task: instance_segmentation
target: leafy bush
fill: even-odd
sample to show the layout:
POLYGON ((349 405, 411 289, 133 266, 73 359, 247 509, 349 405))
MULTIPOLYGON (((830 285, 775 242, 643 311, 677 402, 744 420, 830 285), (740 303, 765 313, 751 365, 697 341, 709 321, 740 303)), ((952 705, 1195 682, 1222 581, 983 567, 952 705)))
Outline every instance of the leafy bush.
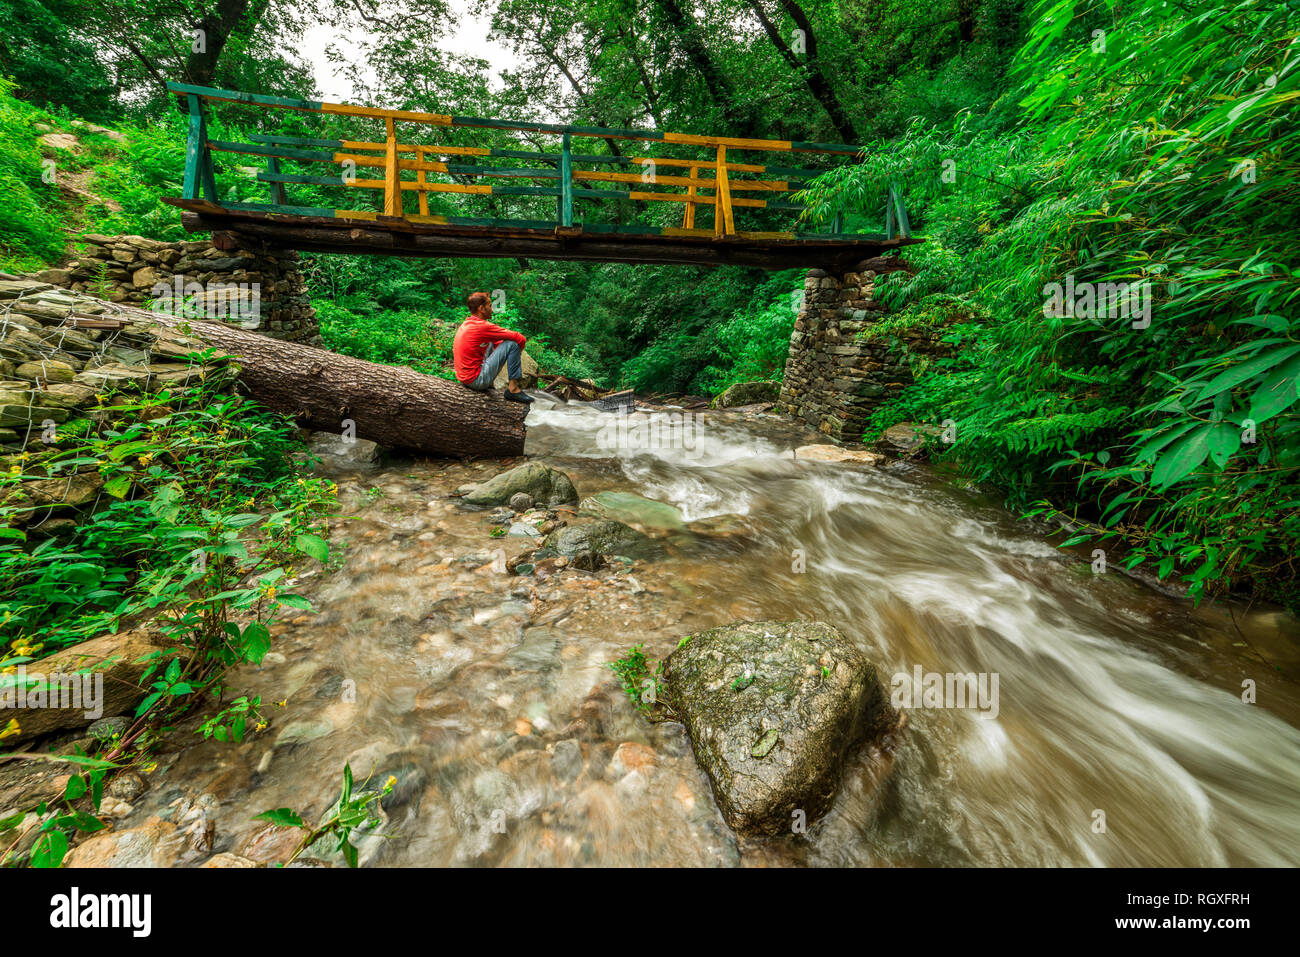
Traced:
POLYGON ((150 617, 186 649, 180 657, 155 663, 152 688, 139 709, 134 734, 145 730, 152 710, 169 711, 192 704, 191 694, 208 691, 219 700, 224 669, 243 660, 259 662, 269 647, 269 623, 281 607, 309 608, 303 599, 283 592, 283 581, 304 558, 325 562, 329 553, 319 528, 335 497, 332 482, 297 477, 283 453, 290 447, 293 424, 238 399, 191 389, 184 394, 128 399, 105 407, 96 422, 85 418, 62 426, 56 444, 33 457, 23 452, 0 479, 0 613, 8 647, 0 653, 0 676, 66 645, 150 617), (45 538, 30 546, 23 526, 33 515, 28 483, 60 478, 91 466, 102 479, 102 506, 68 533, 45 538))
POLYGON ((452 343, 456 327, 451 322, 425 312, 388 310, 344 305, 324 301, 316 303, 317 315, 326 349, 377 363, 408 366, 420 372, 445 378, 455 378, 451 365, 452 343))
POLYGON ((13 84, 0 75, 0 193, 5 198, 0 204, 0 267, 22 270, 39 268, 61 254, 64 242, 61 217, 58 211, 61 205, 57 188, 43 181, 42 154, 31 125, 46 116, 42 112, 12 97, 13 84))
POLYGON ((872 422, 873 430, 904 417, 956 424, 957 442, 947 452, 974 479, 996 483, 1037 515, 1062 508, 1088 529, 1069 541, 1122 541, 1127 566, 1153 561, 1161 577, 1177 574, 1196 595, 1240 587, 1295 601, 1293 558, 1300 533, 1300 421, 1295 406, 1300 357, 1300 213, 1293 185, 1300 171, 1277 147, 1290 133, 1289 105, 1300 86, 1300 64, 1287 45, 1300 33, 1300 12, 1292 7, 1214 0, 1173 7, 1150 0, 1132 6, 1044 2, 1016 63, 1017 88, 983 118, 964 115, 941 127, 916 123, 904 137, 859 166, 821 179, 808 194, 815 208, 846 202, 863 205, 890 181, 904 182, 917 229, 930 243, 908 251, 918 275, 881 284, 886 300, 917 314, 948 308, 949 333, 963 342, 956 359, 940 364, 872 422), (1067 279, 1076 284, 1133 283, 1150 294, 1149 324, 1120 310, 1093 319, 1084 309, 1048 314, 1049 284, 1067 279))

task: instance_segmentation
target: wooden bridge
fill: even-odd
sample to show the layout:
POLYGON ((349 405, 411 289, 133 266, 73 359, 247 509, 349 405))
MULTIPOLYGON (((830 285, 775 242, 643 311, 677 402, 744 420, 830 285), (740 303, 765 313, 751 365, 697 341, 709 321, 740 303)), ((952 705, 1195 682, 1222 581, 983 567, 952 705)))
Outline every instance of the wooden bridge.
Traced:
MULTIPOLYGON (((775 165, 770 154, 816 155, 818 161, 852 158, 862 150, 858 146, 511 121, 310 101, 171 83, 167 86, 188 106, 189 128, 182 197, 165 200, 184 210, 183 221, 189 231, 212 231, 219 246, 232 232, 280 247, 309 251, 445 257, 515 257, 622 262, 751 265, 775 270, 803 265, 837 269, 913 242, 906 210, 896 187, 882 198, 883 233, 847 233, 839 214, 820 231, 791 228, 805 207, 791 196, 826 169, 775 165), (252 134, 247 143, 212 138, 209 111, 232 106, 292 111, 283 124, 295 133, 252 134), (214 151, 263 158, 266 168, 255 175, 268 192, 267 202, 237 201, 219 196, 212 155, 214 151), (608 223, 610 215, 577 217, 577 203, 608 200, 638 203, 671 205, 642 207, 642 218, 659 218, 664 225, 608 223), (476 196, 493 216, 467 215, 454 204, 471 202, 476 196), (608 152, 573 152, 573 142, 582 138, 604 144, 608 152), (557 137, 559 149, 521 149, 557 137), (304 114, 315 114, 316 128, 304 130, 304 114), (736 162, 736 154, 757 154, 757 161, 736 162), (738 228, 737 217, 754 218, 750 228, 738 228), (324 126, 334 136, 306 136, 324 126), (424 143, 432 127, 440 141, 424 143), (290 202, 289 190, 309 196, 290 202), (629 142, 637 147, 637 155, 624 154, 629 142)), ((263 116, 246 124, 266 127, 263 116)))

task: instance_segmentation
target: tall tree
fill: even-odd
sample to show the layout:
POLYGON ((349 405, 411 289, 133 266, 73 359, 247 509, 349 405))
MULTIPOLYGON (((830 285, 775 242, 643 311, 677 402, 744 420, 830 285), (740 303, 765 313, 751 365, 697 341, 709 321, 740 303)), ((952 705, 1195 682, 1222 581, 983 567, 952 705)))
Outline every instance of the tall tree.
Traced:
POLYGON ((794 24, 801 42, 802 52, 798 51, 784 37, 764 8, 762 0, 746 0, 759 20, 765 32, 794 72, 801 78, 814 98, 824 107, 838 135, 845 143, 857 143, 860 137, 845 107, 838 97, 822 60, 815 30, 806 12, 795 0, 779 0, 780 5, 794 24))

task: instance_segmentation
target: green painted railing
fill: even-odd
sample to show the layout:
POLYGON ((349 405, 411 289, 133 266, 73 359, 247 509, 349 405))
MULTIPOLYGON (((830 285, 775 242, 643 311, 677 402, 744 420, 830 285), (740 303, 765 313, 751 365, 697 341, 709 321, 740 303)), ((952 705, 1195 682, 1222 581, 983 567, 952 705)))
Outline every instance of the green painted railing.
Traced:
POLYGON ((737 230, 735 215, 761 211, 803 212, 805 207, 791 197, 823 170, 764 162, 736 162, 734 153, 789 153, 855 157, 861 147, 826 143, 706 136, 659 131, 548 124, 353 106, 170 83, 167 87, 185 101, 190 115, 183 190, 184 200, 204 200, 226 209, 359 220, 393 217, 416 223, 524 229, 761 239, 855 240, 872 241, 911 237, 910 224, 899 190, 892 186, 884 200, 884 233, 845 233, 842 214, 836 214, 825 231, 737 230), (273 134, 253 134, 247 144, 209 139, 206 110, 221 102, 379 121, 384 127, 383 139, 354 140, 273 134), (493 218, 430 213, 429 194, 556 198, 555 219, 493 218), (502 147, 404 142, 398 136, 397 124, 405 126, 484 129, 559 136, 559 152, 502 147), (622 225, 575 221, 575 201, 611 199, 678 204, 683 208, 681 226, 622 225), (268 203, 224 202, 218 195, 212 157, 214 151, 264 158, 266 170, 256 175, 269 189, 268 203), (290 201, 288 186, 305 185, 377 191, 383 195, 377 210, 297 205, 290 201), (574 137, 651 144, 643 156, 571 151, 574 137), (329 175, 282 172, 281 163, 329 165, 329 175), (712 224, 704 229, 695 225, 699 208, 712 211, 712 224), (697 153, 693 156, 668 155, 668 148, 697 153), (502 165, 503 160, 542 165, 502 165))

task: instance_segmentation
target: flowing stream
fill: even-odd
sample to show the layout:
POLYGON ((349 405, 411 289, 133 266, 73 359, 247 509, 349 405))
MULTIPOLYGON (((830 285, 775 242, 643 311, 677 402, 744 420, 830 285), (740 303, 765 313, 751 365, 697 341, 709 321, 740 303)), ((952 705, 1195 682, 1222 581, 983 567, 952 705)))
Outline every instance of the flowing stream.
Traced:
POLYGON ((387 865, 1293 865, 1300 863, 1300 628, 1286 615, 1221 606, 1199 608, 1059 549, 992 502, 909 464, 873 468, 794 460, 790 450, 817 439, 773 418, 656 413, 638 435, 611 430, 616 417, 576 407, 531 411, 527 453, 570 474, 582 497, 605 491, 632 493, 677 507, 689 527, 662 529, 669 555, 591 574, 569 569, 547 578, 503 574, 496 550, 512 555, 532 544, 522 536, 492 538, 489 513, 462 508, 451 491, 504 470, 502 463, 399 463, 371 473, 336 474, 345 515, 331 541, 347 555, 342 569, 313 573, 297 585, 317 610, 282 622, 266 664, 238 672, 231 687, 261 694, 272 727, 242 744, 197 743, 174 757, 132 814, 176 815, 197 806, 215 823, 215 850, 282 861, 298 837, 252 819, 261 810, 289 806, 312 818, 329 809, 347 760, 359 777, 398 778, 379 832, 360 839, 362 863, 387 865), (896 673, 996 675, 997 701, 981 709, 914 706, 892 755, 868 748, 851 762, 833 811, 817 826, 783 839, 739 840, 723 823, 679 724, 650 724, 635 713, 607 665, 635 643, 658 660, 686 634, 741 618, 828 621, 861 647, 888 684, 896 673), (1245 681, 1254 681, 1255 702, 1242 701, 1245 681))

